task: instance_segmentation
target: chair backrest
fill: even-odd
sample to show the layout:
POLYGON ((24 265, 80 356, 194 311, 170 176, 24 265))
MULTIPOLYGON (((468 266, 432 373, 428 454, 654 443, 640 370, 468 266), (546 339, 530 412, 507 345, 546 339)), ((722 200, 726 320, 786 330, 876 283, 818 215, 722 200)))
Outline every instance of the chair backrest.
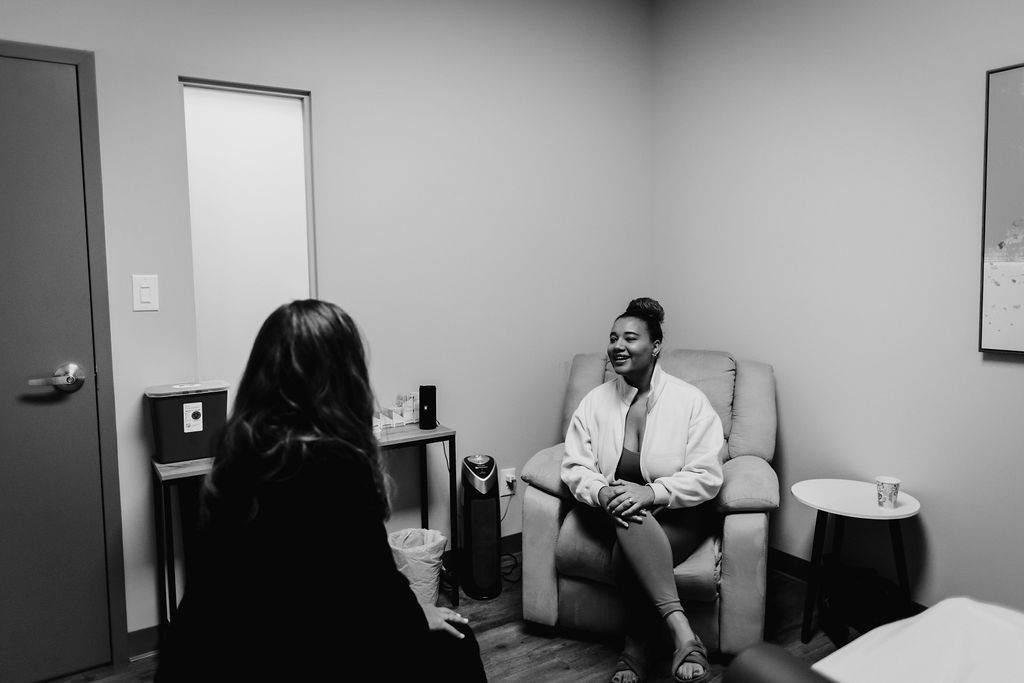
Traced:
MULTIPOLYGON (((664 371, 695 386, 704 392, 721 419, 724 433, 729 445, 728 459, 741 455, 757 455, 770 462, 774 455, 777 421, 774 373, 770 365, 753 361, 737 360, 727 352, 706 350, 675 349, 662 352, 659 360, 664 371)), ((604 353, 582 353, 575 356, 572 363, 562 414, 561 433, 565 434, 573 413, 588 391, 616 376, 604 353)))

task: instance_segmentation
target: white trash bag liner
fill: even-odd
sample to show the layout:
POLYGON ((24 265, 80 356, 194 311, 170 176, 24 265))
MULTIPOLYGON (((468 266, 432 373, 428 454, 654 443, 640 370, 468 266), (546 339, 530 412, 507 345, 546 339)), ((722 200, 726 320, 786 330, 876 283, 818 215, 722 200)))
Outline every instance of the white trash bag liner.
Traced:
POLYGON ((447 541, 446 537, 439 531, 429 529, 408 528, 389 533, 388 538, 397 568, 406 576, 415 595, 420 603, 434 605, 437 599, 442 565, 442 557, 447 541))

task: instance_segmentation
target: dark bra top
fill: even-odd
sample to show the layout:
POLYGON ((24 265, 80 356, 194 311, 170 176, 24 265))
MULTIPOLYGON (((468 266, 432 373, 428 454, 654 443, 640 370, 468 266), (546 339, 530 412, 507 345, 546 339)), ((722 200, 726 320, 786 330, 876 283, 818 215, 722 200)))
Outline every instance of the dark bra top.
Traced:
POLYGON ((623 447, 621 452, 619 461, 616 470, 616 478, 627 480, 642 485, 646 483, 642 474, 640 467, 640 453, 623 447))

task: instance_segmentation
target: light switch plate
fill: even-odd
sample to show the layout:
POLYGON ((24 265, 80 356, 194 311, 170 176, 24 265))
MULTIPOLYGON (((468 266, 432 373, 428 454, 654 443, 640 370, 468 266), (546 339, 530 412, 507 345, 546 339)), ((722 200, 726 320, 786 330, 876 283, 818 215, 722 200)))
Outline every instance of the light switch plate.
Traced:
POLYGON ((132 274, 132 283, 133 311, 152 311, 159 310, 159 299, 158 276, 154 274, 132 274))

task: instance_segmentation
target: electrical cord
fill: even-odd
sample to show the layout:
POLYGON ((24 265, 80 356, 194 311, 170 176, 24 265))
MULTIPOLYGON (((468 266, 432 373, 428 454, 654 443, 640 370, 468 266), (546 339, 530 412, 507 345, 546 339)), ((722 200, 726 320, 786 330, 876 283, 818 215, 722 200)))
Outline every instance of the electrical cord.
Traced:
POLYGON ((512 582, 518 582, 521 578, 521 568, 519 565, 519 561, 515 554, 509 553, 505 553, 501 555, 501 572, 503 579, 512 582), (511 564, 506 562, 506 559, 511 560, 511 564))

